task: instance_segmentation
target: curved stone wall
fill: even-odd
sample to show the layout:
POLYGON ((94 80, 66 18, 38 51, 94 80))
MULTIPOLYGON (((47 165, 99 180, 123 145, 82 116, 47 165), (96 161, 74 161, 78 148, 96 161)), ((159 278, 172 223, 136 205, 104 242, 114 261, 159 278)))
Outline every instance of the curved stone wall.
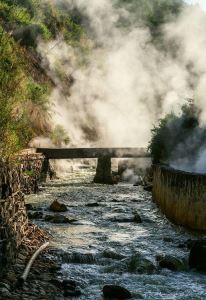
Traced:
POLYGON ((167 217, 177 224, 186 226, 192 229, 206 230, 206 175, 200 174, 196 174, 180 171, 167 167, 160 165, 154 165, 153 168, 153 199, 167 217))

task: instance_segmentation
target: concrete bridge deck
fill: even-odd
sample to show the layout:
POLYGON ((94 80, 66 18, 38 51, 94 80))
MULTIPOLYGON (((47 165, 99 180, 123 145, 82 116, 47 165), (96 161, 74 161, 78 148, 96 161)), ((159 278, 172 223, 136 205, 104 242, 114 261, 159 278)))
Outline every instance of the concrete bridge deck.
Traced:
POLYGON ((147 152, 146 148, 37 148, 36 151, 37 153, 41 153, 45 155, 48 159, 71 159, 92 158, 99 158, 103 157, 118 158, 137 158, 150 157, 149 153, 147 152))
POLYGON ((111 158, 149 158, 150 154, 147 152, 146 148, 37 148, 36 151, 38 153, 42 153, 45 157, 45 161, 43 165, 42 174, 47 174, 50 169, 49 164, 49 159, 86 159, 97 158, 98 160, 97 166, 96 173, 94 180, 95 183, 105 183, 110 184, 114 183, 114 179, 112 175, 111 166, 111 158))

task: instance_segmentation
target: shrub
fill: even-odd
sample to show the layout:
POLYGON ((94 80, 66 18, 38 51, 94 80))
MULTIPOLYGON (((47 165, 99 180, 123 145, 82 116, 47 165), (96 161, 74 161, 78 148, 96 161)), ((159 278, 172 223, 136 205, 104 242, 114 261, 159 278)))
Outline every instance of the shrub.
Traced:
POLYGON ((152 156, 153 163, 169 163, 170 159, 175 155, 177 158, 183 156, 192 156, 202 144, 202 139, 206 139, 206 130, 199 127, 199 114, 200 112, 195 105, 193 101, 189 99, 186 104, 182 106, 180 115, 177 115, 173 112, 170 113, 163 118, 159 120, 159 124, 152 129, 152 137, 148 148, 152 156), (195 139, 196 136, 201 136, 201 139, 195 139), (191 143, 188 141, 193 141, 191 143))

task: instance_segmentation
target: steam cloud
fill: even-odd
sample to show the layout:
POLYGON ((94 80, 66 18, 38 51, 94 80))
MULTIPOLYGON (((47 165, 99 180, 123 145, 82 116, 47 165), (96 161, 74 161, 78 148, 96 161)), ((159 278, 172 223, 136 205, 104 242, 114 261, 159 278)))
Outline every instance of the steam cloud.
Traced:
POLYGON ((45 59, 45 65, 57 84, 51 95, 51 101, 54 105, 53 123, 62 124, 67 131, 71 141, 71 146, 91 146, 130 147, 134 146, 146 147, 150 138, 151 129, 158 119, 172 110, 178 112, 186 98, 194 98, 201 111, 201 124, 204 125, 206 121, 205 90, 206 82, 206 15, 200 8, 192 6, 185 9, 174 23, 169 23, 163 27, 164 37, 164 45, 168 46, 168 51, 163 51, 152 43, 149 30, 136 24, 125 28, 119 25, 121 19, 131 20, 131 13, 124 6, 117 8, 114 0, 64 0, 58 1, 58 5, 63 5, 69 9, 76 9, 88 19, 86 23, 91 35, 90 40, 84 40, 90 50, 86 57, 86 64, 81 62, 81 52, 77 49, 67 44, 61 39, 47 43, 39 42, 39 51, 45 59), (65 86, 56 74, 57 68, 68 79, 71 75, 74 80, 74 84, 65 86))

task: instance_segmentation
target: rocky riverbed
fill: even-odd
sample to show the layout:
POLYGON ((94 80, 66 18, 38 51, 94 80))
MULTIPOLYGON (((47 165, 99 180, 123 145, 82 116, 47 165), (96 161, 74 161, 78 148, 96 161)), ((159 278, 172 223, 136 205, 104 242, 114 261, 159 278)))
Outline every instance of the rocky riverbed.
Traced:
POLYGON ((145 191, 142 186, 134 186, 128 183, 120 183, 114 186, 91 184, 94 171, 85 169, 75 171, 66 177, 50 182, 43 186, 39 194, 28 196, 27 201, 30 205, 30 215, 34 222, 48 231, 52 237, 51 249, 41 257, 38 264, 50 262, 55 265, 55 271, 49 272, 50 268, 44 266, 40 269, 34 267, 28 282, 25 286, 23 292, 24 297, 15 299, 36 299, 38 293, 40 299, 65 299, 96 300, 103 299, 103 293, 114 292, 111 288, 123 287, 135 299, 157 300, 164 299, 192 300, 206 299, 206 279, 205 274, 190 269, 188 263, 189 252, 193 241, 204 236, 186 231, 184 228, 173 225, 163 216, 152 201, 150 193, 145 191), (64 212, 55 212, 49 207, 55 200, 64 205, 64 212), (61 270, 57 269, 61 263, 61 270))

